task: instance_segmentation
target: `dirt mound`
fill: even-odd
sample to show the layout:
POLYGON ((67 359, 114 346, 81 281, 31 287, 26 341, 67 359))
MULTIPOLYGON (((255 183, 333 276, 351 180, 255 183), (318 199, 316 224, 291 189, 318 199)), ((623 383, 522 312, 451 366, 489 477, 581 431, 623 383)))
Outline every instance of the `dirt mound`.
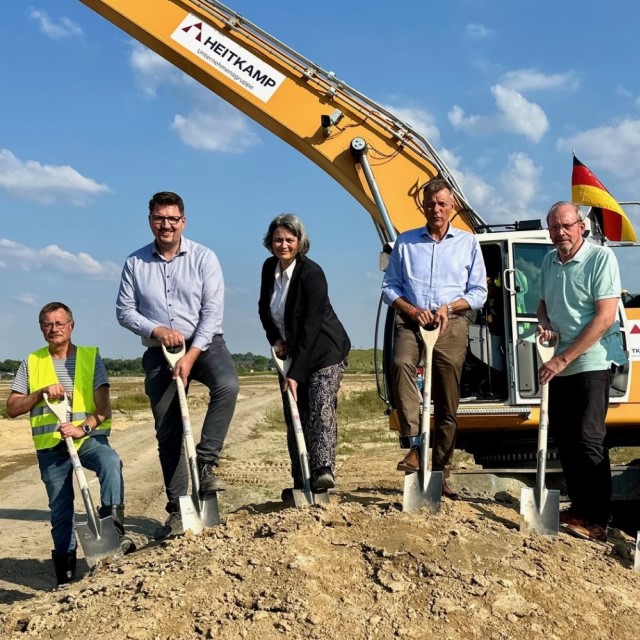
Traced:
POLYGON ((619 640, 638 638, 640 626, 640 576, 631 571, 633 540, 615 531, 610 544, 599 545, 561 535, 553 540, 520 533, 516 507, 492 503, 444 501, 439 514, 402 513, 397 497, 390 502, 373 501, 356 491, 334 496, 331 506, 295 510, 274 502, 245 508, 226 517, 223 526, 152 546, 94 569, 78 582, 14 605, 2 615, 0 627, 3 637, 152 639, 185 638, 305 638, 318 639, 423 638, 554 639, 609 638, 619 640))

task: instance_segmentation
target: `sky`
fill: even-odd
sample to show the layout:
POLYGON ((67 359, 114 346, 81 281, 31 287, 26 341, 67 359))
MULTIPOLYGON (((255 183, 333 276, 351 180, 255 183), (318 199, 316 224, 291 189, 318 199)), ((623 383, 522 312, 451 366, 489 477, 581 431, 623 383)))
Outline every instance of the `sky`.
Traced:
MULTIPOLYGON (((226 278, 224 334, 231 353, 268 354, 268 346, 256 313, 261 264, 268 255, 261 242, 271 219, 281 212, 295 212, 304 220, 312 243, 309 256, 324 268, 333 305, 357 349, 372 347, 382 274, 378 270, 379 241, 368 214, 336 183, 309 160, 132 39, 77 0, 49 2, 4 2, 0 24, 0 217, 0 285, 2 292, 0 359, 20 359, 43 344, 37 321, 38 310, 49 301, 62 300, 75 311, 74 343, 98 345, 106 358, 135 358, 143 353, 139 338, 117 325, 114 307, 122 264, 129 253, 152 240, 146 217, 149 197, 158 190, 173 190, 184 196, 187 216, 186 236, 215 250, 226 278)), ((615 0, 601 6, 577 1, 450 0, 437 5, 419 0, 308 3, 297 0, 229 0, 232 9, 423 132, 454 173, 473 208, 489 223, 543 217, 553 201, 569 199, 573 149, 618 201, 640 200, 640 81, 636 32, 640 10, 636 2, 615 0)), ((636 292, 637 249, 618 250, 624 287, 636 292)), ((637 231, 640 227, 640 207, 626 210, 637 231)))

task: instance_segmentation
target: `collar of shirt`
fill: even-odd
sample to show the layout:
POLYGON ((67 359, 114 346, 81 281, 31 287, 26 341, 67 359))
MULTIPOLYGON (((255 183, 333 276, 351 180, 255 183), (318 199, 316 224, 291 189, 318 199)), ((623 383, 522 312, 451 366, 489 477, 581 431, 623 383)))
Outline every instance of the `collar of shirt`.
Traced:
POLYGON ((426 238, 435 243, 442 242, 444 239, 454 237, 453 227, 449 221, 447 230, 442 240, 438 240, 434 239, 429 230, 427 225, 424 226, 421 233, 421 236, 426 238))
MULTIPOLYGON (((183 255, 187 253, 189 241, 186 238, 182 237, 181 238, 180 246, 178 250, 174 255, 172 259, 179 255, 183 255)), ((153 255, 165 261, 170 261, 163 257, 159 251, 155 239, 151 246, 153 255)))
POLYGON ((560 259, 560 255, 556 248, 556 253, 554 257, 554 262, 562 266, 566 265, 572 262, 582 262, 586 257, 590 249, 588 241, 585 239, 583 239, 583 243, 573 257, 568 261, 563 263, 560 259))

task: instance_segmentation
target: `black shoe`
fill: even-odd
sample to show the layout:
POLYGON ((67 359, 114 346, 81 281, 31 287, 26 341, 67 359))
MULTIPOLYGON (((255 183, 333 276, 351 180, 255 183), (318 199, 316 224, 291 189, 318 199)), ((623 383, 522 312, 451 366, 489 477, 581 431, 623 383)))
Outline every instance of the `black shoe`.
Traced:
POLYGON ((102 518, 112 517, 114 525, 120 536, 120 549, 123 555, 126 555, 135 551, 136 550, 136 546, 132 539, 125 535, 124 522, 124 505, 119 504, 117 505, 103 505, 98 508, 98 513, 101 519, 102 518))
POLYGON ((154 534, 154 539, 157 541, 183 534, 184 530, 181 515, 179 511, 170 513, 163 526, 157 528, 154 534))
POLYGON ((312 488, 315 490, 324 490, 333 489, 335 486, 335 478, 330 467, 321 467, 313 472, 312 488))
POLYGON ((56 586, 60 586, 69 583, 75 578, 76 566, 76 550, 66 553, 57 553, 52 550, 52 559, 54 563, 54 567, 56 578, 56 586))
POLYGON ((216 477, 215 472, 216 467, 209 463, 198 463, 200 474, 200 493, 205 494, 214 493, 226 490, 226 485, 222 479, 216 477))
POLYGON ((122 536, 120 539, 120 548, 123 555, 127 555, 137 550, 136 546, 132 539, 127 536, 122 536))

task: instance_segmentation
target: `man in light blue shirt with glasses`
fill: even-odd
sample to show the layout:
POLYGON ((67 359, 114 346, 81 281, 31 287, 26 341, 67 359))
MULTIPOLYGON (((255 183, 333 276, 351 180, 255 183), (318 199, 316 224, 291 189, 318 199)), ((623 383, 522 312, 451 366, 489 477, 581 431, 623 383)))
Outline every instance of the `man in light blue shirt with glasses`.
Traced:
POLYGON ((116 306, 117 317, 120 324, 141 337, 147 349, 143 356, 145 375, 145 391, 149 398, 154 416, 159 453, 167 497, 168 522, 156 532, 156 540, 183 532, 178 497, 188 494, 188 470, 182 450, 182 422, 175 378, 180 375, 186 387, 193 378, 209 388, 210 398, 197 450, 201 492, 206 493, 224 490, 222 480, 215 475, 220 453, 234 412, 239 386, 235 365, 223 339, 224 282, 219 262, 213 251, 182 236, 186 221, 182 197, 172 192, 158 192, 149 201, 149 224, 155 240, 130 255, 124 265, 116 306), (160 346, 178 347, 185 343, 186 352, 171 373, 160 346))
POLYGON ((416 384, 416 371, 424 350, 417 325, 440 325, 440 335, 434 348, 432 390, 434 415, 433 470, 443 470, 443 495, 452 499, 457 496, 449 480, 456 437, 461 374, 468 343, 468 311, 482 309, 487 297, 486 271, 479 242, 475 236, 451 226, 450 219, 455 210, 452 187, 443 179, 437 177, 425 185, 423 192, 424 215, 427 221, 426 226, 403 233, 396 240, 385 275, 382 288, 384 301, 396 309, 393 359, 391 377, 400 427, 401 443, 409 446, 409 451, 397 468, 408 473, 419 471, 420 462, 419 411, 421 400, 416 384))

